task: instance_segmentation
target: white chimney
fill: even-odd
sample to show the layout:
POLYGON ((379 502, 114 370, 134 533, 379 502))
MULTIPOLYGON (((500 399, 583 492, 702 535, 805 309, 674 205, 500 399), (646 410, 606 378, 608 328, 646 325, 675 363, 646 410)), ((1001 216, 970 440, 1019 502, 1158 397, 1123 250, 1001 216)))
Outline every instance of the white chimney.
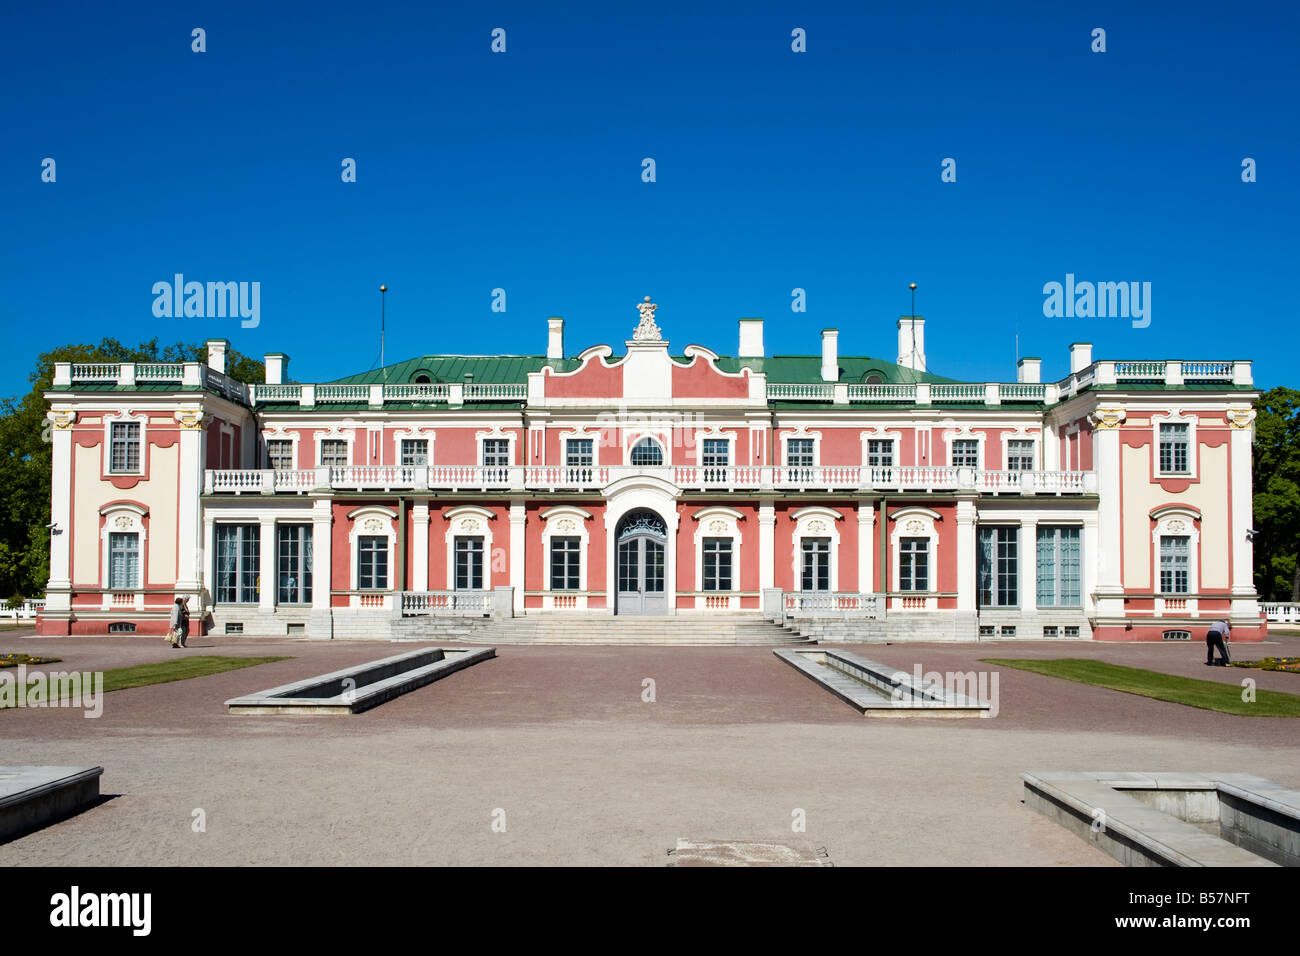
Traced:
POLYGON ((564 346, 563 342, 564 320, 560 317, 549 317, 548 322, 548 342, 546 355, 548 359, 564 359, 564 346))
POLYGON ((1071 343, 1070 348, 1070 370, 1072 374, 1084 370, 1092 364, 1092 343, 1071 343))
POLYGON ((764 353, 763 332, 763 318, 740 318, 739 323, 739 344, 738 357, 744 358, 753 357, 763 357, 764 353))
POLYGON ((265 384, 283 384, 289 360, 289 356, 283 353, 268 353, 264 355, 265 373, 265 384))
POLYGON ((1017 383, 1041 383, 1041 359, 1037 357, 1026 357, 1018 360, 1017 367, 1017 383))
POLYGON ((207 355, 207 364, 210 369, 222 374, 226 374, 227 354, 230 343, 224 339, 210 339, 206 341, 207 355))
POLYGON ((926 371, 926 362, 924 342, 924 318, 919 316, 901 316, 898 321, 898 353, 897 364, 920 372, 926 371))
POLYGON ((823 329, 822 334, 822 352, 821 375, 822 380, 828 382, 837 382, 839 378, 838 357, 838 331, 834 329, 823 329))

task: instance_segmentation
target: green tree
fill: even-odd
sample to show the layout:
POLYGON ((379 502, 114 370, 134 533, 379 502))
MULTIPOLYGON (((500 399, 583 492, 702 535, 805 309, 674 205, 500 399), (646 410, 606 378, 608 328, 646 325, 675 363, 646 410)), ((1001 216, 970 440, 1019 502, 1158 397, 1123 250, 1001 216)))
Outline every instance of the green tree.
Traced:
POLYGON ((1253 456, 1255 541, 1254 546, 1256 589, 1265 600, 1300 602, 1300 391, 1278 386, 1261 395, 1256 403, 1255 440, 1253 456))
MULTIPOLYGON (((42 595, 48 576, 52 452, 51 426, 45 417, 50 407, 43 394, 52 384, 55 362, 165 362, 206 361, 206 346, 180 343, 161 347, 156 337, 133 348, 107 337, 97 345, 86 344, 68 345, 41 354, 29 379, 31 387, 25 396, 0 400, 0 597, 42 595)), ((227 355, 227 373, 239 382, 254 383, 263 381, 263 363, 230 350, 227 355)))

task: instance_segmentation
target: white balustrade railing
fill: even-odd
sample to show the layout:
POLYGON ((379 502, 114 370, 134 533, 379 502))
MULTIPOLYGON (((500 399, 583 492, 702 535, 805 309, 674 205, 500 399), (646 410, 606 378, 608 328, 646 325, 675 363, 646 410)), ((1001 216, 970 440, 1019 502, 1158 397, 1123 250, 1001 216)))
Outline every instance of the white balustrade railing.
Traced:
POLYGON ((935 384, 930 386, 931 401, 935 403, 949 403, 964 402, 985 403, 987 393, 984 384, 935 384))
POLYGON ((1260 606, 1265 616, 1270 623, 1293 623, 1300 624, 1300 604, 1292 603, 1261 602, 1260 606))
POLYGON ((792 490, 971 491, 988 494, 1083 494, 1096 492, 1096 473, 1081 471, 985 471, 947 466, 780 465, 776 466, 613 466, 351 465, 277 471, 246 469, 208 469, 205 479, 206 493, 302 492, 316 490, 503 490, 548 492, 581 489, 601 489, 624 477, 653 476, 673 483, 684 489, 760 490, 792 490))
POLYGON ((477 591, 401 591, 401 613, 403 617, 440 615, 459 616, 477 616, 490 613, 494 610, 493 592, 488 590, 477 591))
POLYGON ((71 367, 71 381, 78 382, 116 381, 120 374, 121 365, 117 363, 73 363, 71 367))
POLYGON ((179 381, 183 380, 184 368, 183 363, 148 363, 135 365, 135 377, 137 381, 179 381))
POLYGON ((464 401, 511 401, 527 399, 527 385, 523 383, 484 383, 482 384, 465 384, 463 391, 464 401))
POLYGON ((1229 382, 1233 380, 1234 363, 1230 361, 1225 362, 1205 361, 1185 361, 1180 363, 1182 376, 1185 381, 1204 381, 1229 382))
POLYGON ((834 395, 834 383, 801 383, 799 384, 768 384, 767 389, 767 399, 772 400, 801 401, 833 401, 834 395))
POLYGON ((866 592, 825 592, 795 591, 782 594, 783 608, 786 616, 803 617, 852 617, 866 619, 876 619, 884 617, 885 603, 882 594, 866 592))
POLYGON ((1116 382, 1135 381, 1164 381, 1166 374, 1166 361, 1122 361, 1113 363, 1116 382))
POLYGON ((450 390, 449 385, 442 383, 433 384, 429 383, 407 384, 383 385, 383 396, 385 401, 410 402, 446 402, 449 396, 450 390))
POLYGON ((907 403, 914 401, 916 397, 916 386, 912 384, 849 384, 848 389, 848 398, 850 402, 884 402, 907 403))
POLYGON ((320 403, 368 403, 370 391, 368 385, 342 384, 323 384, 315 386, 315 402, 320 403))
POLYGON ((1005 383, 998 385, 1000 400, 1004 402, 1011 401, 1028 401, 1041 402, 1045 400, 1047 384, 1033 383, 1005 383))
POLYGON ((257 384, 250 387, 250 401, 254 403, 285 402, 300 403, 302 396, 303 386, 298 384, 257 384))

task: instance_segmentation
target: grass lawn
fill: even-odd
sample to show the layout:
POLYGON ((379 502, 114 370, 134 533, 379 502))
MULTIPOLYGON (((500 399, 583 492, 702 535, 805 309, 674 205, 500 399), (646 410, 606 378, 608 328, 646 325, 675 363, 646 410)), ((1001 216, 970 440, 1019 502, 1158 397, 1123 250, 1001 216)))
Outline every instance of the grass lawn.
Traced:
POLYGON ((285 656, 249 657, 231 657, 201 655, 197 656, 108 670, 104 672, 104 692, 126 689, 199 677, 289 659, 285 656))
POLYGON ((1257 717, 1300 717, 1300 695, 1256 689, 1254 702, 1242 701, 1243 688, 1239 685, 1181 677, 1153 671, 1128 667, 1092 660, 1066 658, 1062 659, 983 659, 983 662, 1060 678, 1109 689, 1234 715, 1257 717))

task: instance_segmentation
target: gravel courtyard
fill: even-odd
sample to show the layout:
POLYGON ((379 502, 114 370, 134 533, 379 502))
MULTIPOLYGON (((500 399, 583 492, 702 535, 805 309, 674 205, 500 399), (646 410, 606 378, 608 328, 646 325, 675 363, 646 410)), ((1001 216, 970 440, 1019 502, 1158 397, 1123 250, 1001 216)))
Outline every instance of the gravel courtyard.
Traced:
MULTIPOLYGON (((292 659, 207 677, 110 693, 98 720, 71 709, 13 709, 0 712, 0 764, 102 765, 104 802, 61 823, 0 846, 5 865, 230 864, 664 865, 678 838, 789 842, 826 848, 835 865, 1117 865, 1108 856, 1020 805, 1020 772, 1032 769, 1241 770, 1300 787, 1299 726, 1285 719, 1228 716, 1007 669, 999 670, 999 715, 991 719, 865 719, 762 647, 499 647, 498 656, 359 716, 345 717, 257 717, 226 714, 226 699, 420 646, 412 644, 274 641, 208 636, 174 652, 158 638, 37 638, 13 631, 0 633, 0 650, 62 657, 50 670, 98 670, 192 654, 291 655, 292 659), (807 832, 791 832, 794 811, 803 810, 807 832), (655 702, 642 701, 645 678, 655 681, 655 702), (201 809, 206 832, 191 826, 201 809)), ((988 670, 981 657, 1086 657, 1234 684, 1252 676, 1261 688, 1300 693, 1300 675, 1203 667, 1204 644, 979 643, 844 646, 910 672, 988 670)), ((1233 647, 1240 658, 1300 654, 1300 637, 1279 636, 1266 643, 1233 647)))

